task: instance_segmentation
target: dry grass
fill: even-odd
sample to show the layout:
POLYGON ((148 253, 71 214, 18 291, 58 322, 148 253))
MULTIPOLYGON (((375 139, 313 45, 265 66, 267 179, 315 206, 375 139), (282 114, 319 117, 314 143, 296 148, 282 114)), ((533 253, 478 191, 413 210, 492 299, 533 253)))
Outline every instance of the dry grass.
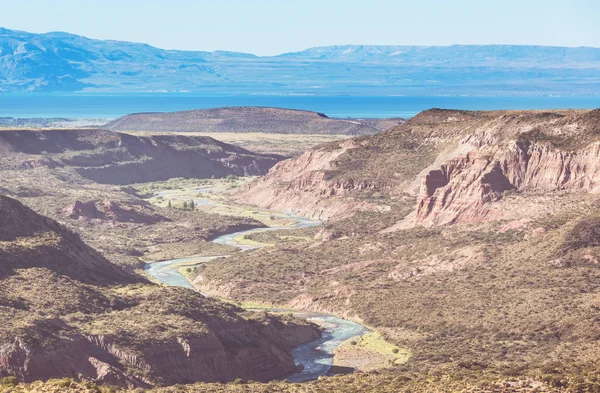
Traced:
POLYGON ((310 134, 306 135, 292 134, 247 133, 214 133, 192 132, 180 133, 132 132, 128 132, 133 135, 156 135, 177 134, 189 136, 208 136, 220 141, 238 146, 257 153, 266 154, 276 154, 288 157, 295 157, 316 146, 333 141, 337 141, 347 139, 351 137, 347 135, 328 135, 310 134))

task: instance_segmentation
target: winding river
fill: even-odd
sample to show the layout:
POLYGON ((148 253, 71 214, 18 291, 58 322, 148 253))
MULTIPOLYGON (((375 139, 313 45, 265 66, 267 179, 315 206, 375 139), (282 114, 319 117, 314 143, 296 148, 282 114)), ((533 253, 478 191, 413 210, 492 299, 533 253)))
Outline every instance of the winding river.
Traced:
MULTIPOLYGON (((291 351, 296 363, 303 366, 303 370, 288 377, 291 382, 301 382, 315 379, 328 373, 332 365, 334 350, 343 342, 353 337, 365 334, 368 330, 362 325, 327 314, 301 313, 301 316, 322 326, 324 330, 321 338, 298 346, 291 351)), ((199 264, 215 258, 227 257, 227 255, 204 257, 191 257, 147 264, 146 273, 167 285, 178 286, 195 289, 184 276, 179 273, 178 269, 182 264, 187 265, 199 264)), ((236 232, 215 238, 212 242, 224 245, 234 246, 244 251, 265 247, 259 244, 242 244, 236 240, 246 235, 254 233, 287 229, 296 229, 319 225, 321 222, 296 216, 292 213, 284 213, 259 210, 263 213, 293 221, 292 225, 253 229, 236 232)), ((194 198, 196 205, 209 205, 216 204, 214 200, 194 198)), ((205 192, 209 190, 204 188, 196 190, 205 192)))

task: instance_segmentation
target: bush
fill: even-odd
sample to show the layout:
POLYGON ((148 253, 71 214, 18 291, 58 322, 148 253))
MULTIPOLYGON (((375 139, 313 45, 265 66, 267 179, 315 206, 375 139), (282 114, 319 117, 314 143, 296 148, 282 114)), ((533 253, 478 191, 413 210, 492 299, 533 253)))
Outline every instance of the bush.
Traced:
POLYGON ((60 387, 63 388, 68 388, 72 386, 73 380, 72 380, 68 378, 63 378, 63 379, 56 381, 55 385, 60 387))
POLYGON ((244 382, 242 378, 236 378, 232 383, 236 385, 243 384, 244 382))
POLYGON ((588 247, 593 247, 600 246, 600 217, 598 216, 581 219, 565 237, 563 249, 568 250, 573 250, 588 247))
POLYGON ((395 348, 391 351, 395 354, 398 354, 400 350, 398 349, 400 348, 395 348))
POLYGON ((13 387, 17 386, 18 385, 18 381, 16 377, 14 376, 9 376, 2 378, 0 381, 0 386, 13 387))

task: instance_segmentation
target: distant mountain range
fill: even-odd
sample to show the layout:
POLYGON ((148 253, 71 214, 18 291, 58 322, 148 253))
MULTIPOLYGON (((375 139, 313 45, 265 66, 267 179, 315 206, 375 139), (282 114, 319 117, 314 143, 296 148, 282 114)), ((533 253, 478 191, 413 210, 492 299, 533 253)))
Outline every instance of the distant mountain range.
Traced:
POLYGON ((350 45, 312 48, 300 52, 264 57, 241 53, 221 51, 212 52, 164 50, 140 43, 98 40, 61 32, 37 34, 0 28, 0 92, 75 92, 79 91, 102 92, 195 92, 221 94, 255 94, 390 95, 394 94, 423 95, 465 94, 474 95, 569 94, 578 95, 597 94, 600 90, 600 49, 587 47, 570 48, 562 47, 498 45, 410 46, 362 46, 350 45))

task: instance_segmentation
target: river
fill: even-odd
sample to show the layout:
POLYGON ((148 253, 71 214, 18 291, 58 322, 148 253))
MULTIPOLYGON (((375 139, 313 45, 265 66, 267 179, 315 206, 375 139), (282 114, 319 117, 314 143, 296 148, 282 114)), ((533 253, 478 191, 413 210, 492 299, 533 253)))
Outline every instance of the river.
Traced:
MULTIPOLYGON (((297 365, 303 365, 303 370, 288 377, 291 382, 302 382, 312 380, 328 373, 332 365, 334 350, 343 342, 353 337, 360 336, 369 331, 362 325, 327 314, 307 313, 300 313, 301 316, 322 326, 324 330, 321 338, 298 346, 291 351, 297 365)), ((185 277, 179 273, 178 268, 182 263, 189 264, 199 264, 215 258, 227 257, 227 255, 220 255, 216 256, 180 258, 146 265, 146 273, 167 285, 180 286, 196 290, 185 277)), ((322 222, 299 217, 292 213, 273 212, 261 210, 261 212, 294 221, 292 225, 261 228, 246 230, 223 235, 214 239, 214 243, 238 247, 243 251, 249 251, 265 246, 258 244, 242 244, 235 239, 253 233, 287 229, 296 229, 319 225, 322 222)), ((216 203, 209 199, 194 198, 196 205, 208 205, 216 203)), ((223 263, 227 263, 227 259, 223 259, 223 263)))

